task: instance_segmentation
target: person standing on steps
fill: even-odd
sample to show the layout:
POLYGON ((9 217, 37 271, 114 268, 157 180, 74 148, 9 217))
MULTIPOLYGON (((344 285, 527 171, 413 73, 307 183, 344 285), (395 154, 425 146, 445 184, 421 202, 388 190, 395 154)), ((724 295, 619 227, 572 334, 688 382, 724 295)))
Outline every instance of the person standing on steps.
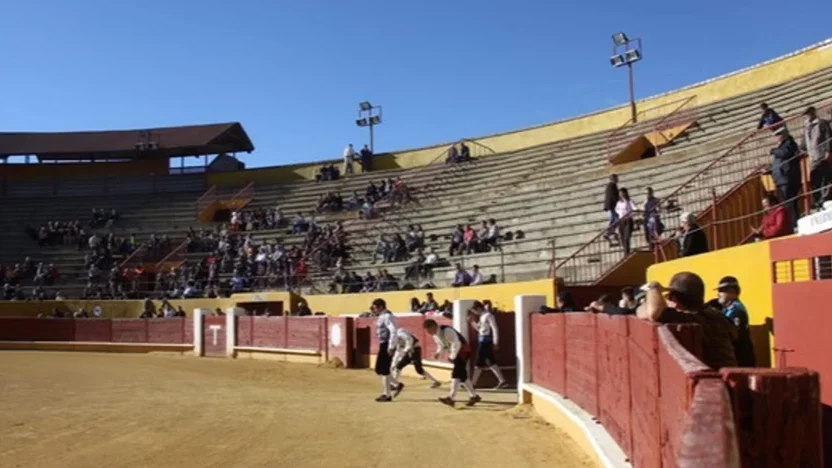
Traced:
POLYGON ((378 315, 376 326, 376 332, 379 345, 375 366, 375 373, 381 377, 382 385, 382 395, 375 399, 378 402, 390 402, 403 390, 403 385, 396 380, 391 374, 392 359, 392 355, 395 350, 395 346, 393 342, 397 333, 396 323, 392 313, 386 308, 386 303, 383 299, 379 298, 373 301, 371 307, 372 312, 378 315), (395 389, 395 394, 391 396, 391 387, 395 389))
POLYGON ((604 235, 605 239, 612 244, 612 239, 616 237, 614 225, 618 218, 615 208, 619 200, 618 177, 615 173, 609 176, 609 181, 605 189, 605 193, 603 209, 608 215, 609 219, 609 222, 607 230, 604 235))
POLYGON ((468 376, 468 358, 470 354, 470 349, 464 337, 455 328, 444 325, 439 325, 433 319, 426 319, 423 325, 426 332, 434 338, 437 346, 437 350, 434 357, 438 359, 442 353, 446 353, 449 361, 453 364, 451 387, 448 396, 439 398, 440 402, 452 408, 455 404, 454 397, 461 384, 469 394, 469 399, 465 406, 471 407, 481 401, 481 397, 477 394, 471 381, 468 376))

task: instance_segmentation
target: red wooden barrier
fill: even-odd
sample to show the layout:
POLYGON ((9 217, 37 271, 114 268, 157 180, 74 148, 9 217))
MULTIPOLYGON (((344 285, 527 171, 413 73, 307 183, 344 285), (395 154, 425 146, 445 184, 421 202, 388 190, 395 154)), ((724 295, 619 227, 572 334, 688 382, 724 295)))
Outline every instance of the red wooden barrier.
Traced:
POLYGON ((546 315, 531 314, 531 354, 533 358, 531 362, 531 374, 532 382, 550 389, 562 395, 565 394, 566 375, 565 320, 564 314, 550 314, 546 315))
POLYGON ((625 453, 631 453, 632 441, 631 406, 630 385, 616 384, 630 382, 629 356, 627 343, 629 334, 627 318, 622 316, 612 316, 601 314, 596 316, 597 322, 598 356, 598 392, 599 420, 625 453))
POLYGON ((679 441, 679 450, 675 465, 681 468, 724 467, 739 467, 739 458, 736 435, 730 398, 724 384, 719 379, 706 379, 699 380, 695 390, 691 407, 683 429, 684 436, 679 441))
POLYGON ((745 369, 723 368, 720 373, 732 396, 734 418, 737 428, 742 466, 747 467, 823 467, 823 457, 819 376, 816 372, 803 369, 745 369))
POLYGON ((75 329, 74 334, 74 340, 82 342, 110 342, 112 339, 111 320, 107 319, 87 319, 83 320, 73 320, 75 329))
POLYGON ((74 325, 72 319, 46 319, 24 318, 2 318, 0 324, 0 341, 74 341, 74 325))
POLYGON ((566 397, 572 400, 591 415, 597 417, 599 414, 598 401, 597 348, 596 337, 596 314, 582 313, 567 313, 566 318, 566 326, 568 331, 566 335, 566 397))
POLYGON ((659 378, 658 344, 656 331, 657 325, 652 323, 636 319, 629 319, 628 355, 630 360, 630 385, 632 401, 632 450, 630 457, 634 467, 661 467, 660 434, 661 422, 658 402, 660 397, 659 378))
POLYGON ((324 351, 322 338, 325 334, 325 317, 287 317, 286 338, 286 347, 290 349, 299 349, 324 351))
POLYGON ((278 348, 287 348, 287 321, 288 317, 248 317, 253 321, 252 328, 251 346, 255 347, 278 348))
POLYGON ((184 323, 189 320, 186 318, 162 318, 158 319, 150 319, 146 320, 147 326, 147 343, 184 343, 184 323))
POLYGON ((238 316, 235 318, 236 322, 236 346, 249 347, 253 346, 253 319, 249 316, 238 316))
POLYGON ((137 343, 145 343, 148 339, 148 332, 147 321, 142 319, 112 319, 112 338, 113 342, 137 343))

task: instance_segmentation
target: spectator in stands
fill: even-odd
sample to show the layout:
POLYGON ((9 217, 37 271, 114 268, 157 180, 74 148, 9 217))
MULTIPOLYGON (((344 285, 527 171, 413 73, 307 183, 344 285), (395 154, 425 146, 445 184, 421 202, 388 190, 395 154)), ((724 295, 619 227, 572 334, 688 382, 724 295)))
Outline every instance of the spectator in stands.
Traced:
POLYGON ((772 176, 780 197, 789 212, 791 221, 795 224, 799 218, 798 206, 801 181, 801 167, 798 147, 788 130, 786 126, 781 126, 774 131, 778 146, 770 151, 773 157, 772 176))
POLYGON ((463 247, 466 253, 470 255, 477 252, 479 247, 477 232, 473 229, 470 223, 468 226, 467 224, 463 233, 463 247))
POLYGON ((680 217, 681 226, 680 229, 680 237, 678 238, 679 248, 680 257, 688 257, 708 252, 709 251, 707 238, 702 228, 698 226, 695 215, 685 212, 680 217))
POLYGON ((829 199, 832 176, 832 129, 828 121, 817 116, 816 108, 812 106, 805 110, 804 147, 809 156, 810 166, 811 187, 813 191, 813 207, 820 209, 824 201, 829 199))
POLYGON ((737 359, 739 365, 743 367, 755 367, 756 361, 753 344, 750 332, 749 317, 746 308, 739 298, 741 291, 740 285, 736 277, 730 276, 725 276, 719 282, 717 287, 718 295, 718 303, 721 307, 723 315, 730 320, 737 328, 738 335, 735 344, 735 352, 737 359))
POLYGON ((381 234, 378 238, 376 245, 376 248, 373 254, 371 262, 373 264, 377 262, 380 256, 382 263, 386 263, 392 259, 392 248, 385 235, 381 234))
POLYGON ((438 255, 433 251, 432 247, 428 247, 425 253, 424 260, 421 266, 420 272, 422 276, 428 278, 432 277, 432 273, 433 269, 439 261, 438 255))
POLYGON ((483 276, 481 273, 478 265, 474 265, 473 268, 471 277, 471 281, 470 285, 473 286, 477 285, 484 284, 484 281, 483 276))
POLYGON ((470 149, 463 140, 460 144, 460 148, 459 153, 457 158, 457 162, 465 162, 470 161, 471 158, 470 149))
POLYGON ((626 287, 621 290, 621 298, 618 305, 621 309, 633 311, 634 312, 637 306, 635 289, 631 287, 626 287))
POLYGON ((591 303, 584 309, 586 312, 597 313, 604 313, 608 315, 630 315, 634 313, 635 310, 624 308, 619 305, 614 304, 612 298, 606 294, 602 294, 599 298, 591 303))
POLYGON ((607 186, 606 184, 605 192, 603 210, 608 213, 609 221, 607 230, 603 237, 608 241, 612 243, 612 239, 616 237, 614 225, 618 218, 615 208, 619 200, 618 177, 616 174, 610 174, 607 186))
POLYGON ((456 266, 456 271, 453 283, 452 284, 453 287, 457 287, 470 286, 472 279, 469 273, 465 270, 461 264, 457 263, 456 266))
POLYGON ((309 227, 309 223, 304 217, 302 212, 298 212, 294 220, 293 219, 292 233, 295 234, 304 233, 308 231, 309 227))
POLYGON ((500 230, 494 218, 482 222, 485 229, 485 235, 481 237, 481 246, 484 251, 490 251, 491 249, 500 250, 499 240, 500 238, 500 230))
POLYGON ((660 238, 664 230, 664 227, 660 219, 660 199, 654 196, 654 192, 651 186, 646 189, 646 198, 643 206, 644 216, 644 231, 647 244, 652 250, 656 241, 660 238))
POLYGON ((631 246, 631 239, 634 223, 634 214, 637 208, 634 202, 632 201, 626 188, 621 188, 619 191, 619 199, 615 206, 615 211, 617 219, 619 219, 618 226, 620 241, 624 251, 625 256, 630 254, 631 246))
POLYGON ((674 274, 667 289, 657 282, 648 283, 644 286, 645 302, 638 307, 637 314, 639 318, 660 323, 696 323, 703 327, 703 362, 711 368, 734 367, 738 364, 734 346, 738 336, 737 328, 720 312, 706 305, 704 299, 705 290, 704 283, 698 275, 688 272, 674 274))
POLYGON ((372 171, 372 162, 373 154, 366 143, 360 151, 360 162, 364 173, 372 171))
POLYGON ((426 301, 422 305, 418 312, 424 314, 429 312, 433 312, 439 309, 439 306, 434 297, 433 293, 427 291, 426 296, 426 301))
POLYGON ((451 236, 449 251, 449 257, 451 257, 455 254, 461 254, 463 250, 464 244, 464 231, 461 225, 457 225, 453 232, 452 231, 451 236))
POLYGON ((555 299, 555 307, 553 308, 543 305, 539 311, 541 313, 556 313, 577 312, 578 309, 570 292, 565 290, 563 290, 558 292, 555 299))
POLYGON ((457 162, 459 158, 459 153, 457 150, 456 145, 451 145, 449 149, 448 148, 448 153, 446 159, 446 164, 452 164, 457 162))
POLYGON ((355 155, 355 151, 351 142, 345 149, 343 154, 344 166, 344 174, 353 174, 353 162, 355 155))
POLYGON ((762 129, 764 127, 774 130, 777 125, 783 121, 782 117, 773 109, 768 106, 767 103, 764 102, 759 105, 762 111, 762 115, 758 122, 758 129, 762 129))
POLYGON ((762 224, 758 227, 752 227, 755 239, 770 239, 793 234, 793 230, 794 222, 789 218, 789 214, 784 206, 779 204, 776 195, 769 193, 762 198, 762 204, 765 211, 762 220, 762 224))

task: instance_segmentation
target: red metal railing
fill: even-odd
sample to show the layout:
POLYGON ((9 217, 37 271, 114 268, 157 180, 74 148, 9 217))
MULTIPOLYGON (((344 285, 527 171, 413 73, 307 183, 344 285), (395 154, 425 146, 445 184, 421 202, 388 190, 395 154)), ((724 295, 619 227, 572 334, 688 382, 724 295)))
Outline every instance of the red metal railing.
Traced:
POLYGON ((255 189, 254 182, 251 182, 232 196, 232 204, 239 200, 250 200, 254 199, 255 195, 255 189))
POLYGON ((212 185, 196 202, 196 218, 199 219, 200 214, 204 212, 211 204, 217 200, 218 194, 217 185, 212 185))
MULTIPOLYGON (((748 177, 759 173, 761 169, 770 166, 772 158, 770 151, 776 144, 771 129, 764 128, 750 132, 744 136, 740 140, 668 195, 662 198, 659 210, 666 233, 673 234, 681 227, 680 214, 684 212, 696 214, 704 213, 729 192, 748 177)), ((592 284, 611 268, 623 260, 625 256, 621 248, 612 248, 604 238, 606 228, 555 267, 555 275, 572 284, 592 284)), ((789 128, 790 133, 798 139, 802 131, 802 115, 795 115, 785 120, 783 124, 789 128)), ((641 231, 635 229, 631 245, 633 251, 648 247, 647 241, 641 231)), ((662 257, 662 252, 673 240, 659 239, 661 249, 657 251, 657 257, 662 257)), ((818 107, 818 113, 828 113, 832 106, 831 102, 818 107)))
POLYGON ((165 263, 172 261, 184 261, 185 259, 183 254, 187 249, 189 243, 187 239, 186 239, 159 261, 155 264, 154 268, 155 272, 164 267, 165 263))
MULTIPOLYGON (((637 137, 655 132, 660 132, 682 124, 695 121, 698 116, 697 95, 687 97, 637 112, 638 121, 634 123, 632 117, 609 135, 606 141, 606 149, 607 159, 611 160, 637 137)), ((659 148, 654 146, 657 154, 659 153, 659 148)))
POLYGON ((142 243, 127 257, 119 264, 119 268, 122 269, 126 267, 132 260, 137 259, 141 255, 143 255, 146 251, 146 243, 142 243))

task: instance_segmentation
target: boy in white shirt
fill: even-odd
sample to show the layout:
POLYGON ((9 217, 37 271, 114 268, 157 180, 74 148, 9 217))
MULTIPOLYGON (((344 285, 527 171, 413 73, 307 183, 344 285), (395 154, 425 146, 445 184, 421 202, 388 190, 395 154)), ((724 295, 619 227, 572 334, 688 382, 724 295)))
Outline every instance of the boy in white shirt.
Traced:
MULTIPOLYGON (((404 368, 408 365, 412 363, 417 373, 422 376, 431 381, 431 388, 437 388, 442 384, 424 369, 422 363, 422 348, 418 339, 411 333, 403 328, 398 328, 396 332, 394 343, 395 349, 395 353, 392 360, 392 374, 396 380, 404 368)), ((399 387, 404 387, 400 382, 396 389, 400 392, 399 387)))
POLYGON ((453 364, 451 387, 448 396, 439 398, 440 402, 451 407, 455 406, 454 396, 461 384, 469 394, 469 399, 465 406, 473 406, 482 399, 475 391, 473 385, 468 377, 467 368, 470 349, 464 337, 452 327, 438 324, 433 319, 426 319, 423 326, 426 332, 433 337, 436 342, 437 348, 435 358, 446 352, 448 358, 453 364))
POLYGON ((391 375, 392 355, 395 350, 395 343, 392 343, 396 336, 397 332, 396 324, 393 315, 386 307, 386 303, 383 299, 379 298, 374 300, 371 306, 372 311, 378 315, 376 330, 379 346, 378 353, 376 358, 375 369, 376 374, 380 376, 382 381, 382 395, 375 399, 378 402, 391 402, 393 398, 390 394, 391 387, 395 389, 395 394, 392 396, 397 396, 402 390, 405 387, 400 383, 391 375))
POLYGON ((476 365, 473 376, 473 383, 475 386, 484 368, 490 369, 498 380, 498 383, 495 389, 502 389, 508 386, 499 367, 496 362, 494 350, 498 348, 499 332, 495 317, 492 310, 490 300, 483 303, 476 300, 469 311, 469 322, 478 329, 478 341, 476 361, 476 365))

